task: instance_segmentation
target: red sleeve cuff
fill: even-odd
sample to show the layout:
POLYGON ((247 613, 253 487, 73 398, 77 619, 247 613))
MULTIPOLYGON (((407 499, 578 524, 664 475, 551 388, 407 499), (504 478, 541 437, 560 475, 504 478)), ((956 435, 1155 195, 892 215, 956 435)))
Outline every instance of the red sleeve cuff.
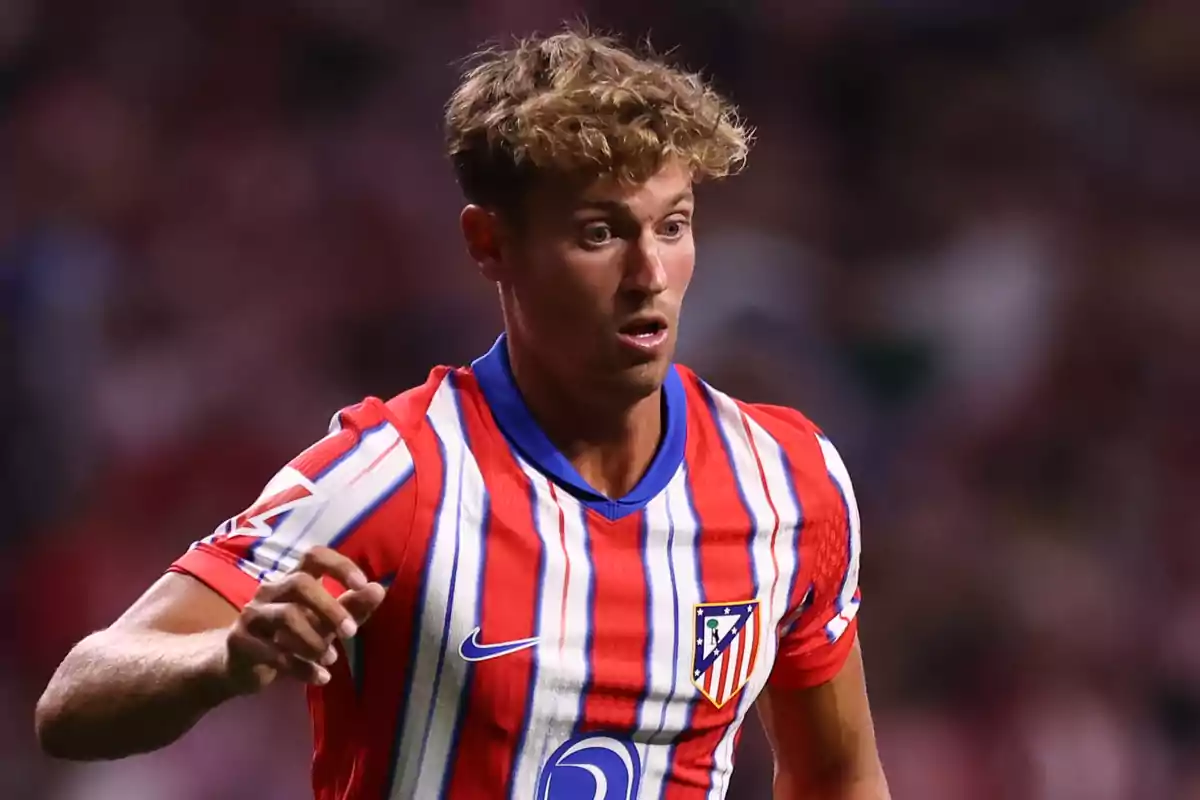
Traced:
POLYGON ((854 619, 836 642, 800 657, 788 657, 783 651, 778 656, 769 680, 771 686, 783 689, 803 689, 815 687, 831 680, 840 672, 850 653, 857 635, 858 622, 854 619))
POLYGON ((245 607, 250 601, 259 587, 259 582, 238 567, 236 557, 226 552, 202 543, 190 550, 174 562, 168 571, 191 575, 205 584, 239 609, 245 607))

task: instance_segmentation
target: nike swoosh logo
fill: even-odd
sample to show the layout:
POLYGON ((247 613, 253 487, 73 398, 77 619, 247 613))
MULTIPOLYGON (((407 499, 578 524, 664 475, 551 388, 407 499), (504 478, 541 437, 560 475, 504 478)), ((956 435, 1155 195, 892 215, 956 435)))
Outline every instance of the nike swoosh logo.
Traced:
POLYGON ((488 660, 504 656, 532 647, 539 641, 539 636, 499 643, 485 644, 479 642, 480 628, 476 627, 462 642, 459 649, 460 656, 465 660, 471 662, 476 662, 488 660))

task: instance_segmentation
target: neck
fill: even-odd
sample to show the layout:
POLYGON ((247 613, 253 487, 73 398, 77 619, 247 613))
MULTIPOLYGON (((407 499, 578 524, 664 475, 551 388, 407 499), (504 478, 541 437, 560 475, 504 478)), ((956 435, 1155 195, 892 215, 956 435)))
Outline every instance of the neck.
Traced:
POLYGON ((631 492, 651 465, 663 433, 662 389, 631 403, 624 403, 586 394, 555 380, 533 359, 513 348, 510 340, 509 357, 514 379, 530 412, 546 435, 588 484, 607 497, 618 498, 631 492))

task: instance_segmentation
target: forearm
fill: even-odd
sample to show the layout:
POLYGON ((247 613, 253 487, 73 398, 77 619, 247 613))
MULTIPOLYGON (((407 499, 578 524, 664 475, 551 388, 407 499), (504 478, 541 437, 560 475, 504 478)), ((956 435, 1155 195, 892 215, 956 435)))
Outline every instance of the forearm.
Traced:
POLYGON ((79 643, 62 662, 39 701, 36 713, 37 735, 44 750, 52 756, 78 760, 110 759, 158 749, 178 739, 208 711, 236 694, 224 674, 226 630, 217 630, 187 635, 111 629, 91 635, 79 643))
POLYGON ((827 771, 820 775, 811 775, 802 780, 785 772, 777 773, 774 784, 774 800, 890 800, 890 793, 881 765, 877 761, 858 770, 844 769, 827 771))
POLYGON ((881 774, 877 777, 802 785, 798 783, 776 780, 773 800, 890 800, 890 795, 885 778, 881 774))

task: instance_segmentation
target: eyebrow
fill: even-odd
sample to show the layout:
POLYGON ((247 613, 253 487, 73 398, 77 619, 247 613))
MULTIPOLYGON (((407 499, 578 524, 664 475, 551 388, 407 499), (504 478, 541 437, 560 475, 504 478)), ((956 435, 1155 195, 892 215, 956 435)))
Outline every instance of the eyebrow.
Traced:
MULTIPOLYGON (((577 204, 575 210, 599 209, 614 212, 629 212, 629 207, 626 203, 619 201, 599 199, 595 200, 583 200, 577 204)), ((685 200, 694 200, 694 193, 691 189, 681 191, 669 199, 665 205, 669 207, 674 206, 685 200)))

